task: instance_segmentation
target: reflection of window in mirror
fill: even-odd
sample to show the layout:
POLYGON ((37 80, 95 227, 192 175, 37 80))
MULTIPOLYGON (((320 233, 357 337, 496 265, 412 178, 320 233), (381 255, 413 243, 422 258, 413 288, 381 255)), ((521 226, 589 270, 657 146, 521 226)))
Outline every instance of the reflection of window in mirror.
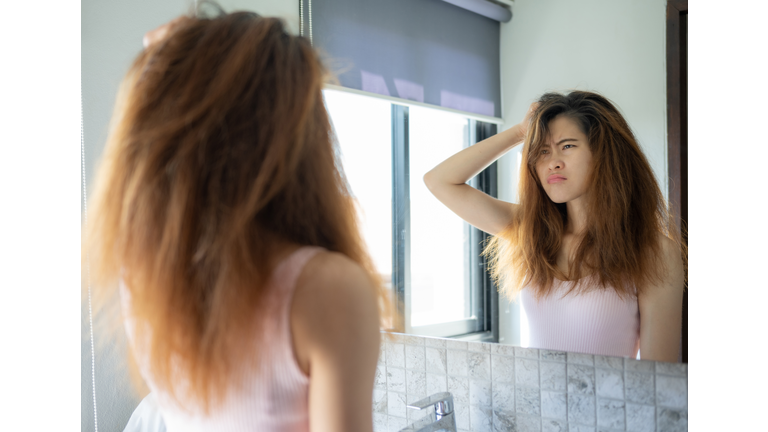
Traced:
MULTIPOLYGON (((323 93, 338 141, 341 163, 351 190, 357 202, 362 234, 378 270, 393 291, 395 298, 403 303, 402 321, 393 326, 409 333, 448 337, 466 335, 487 340, 498 340, 498 329, 495 312, 497 295, 485 271, 485 264, 480 255, 483 234, 462 220, 439 202, 428 190, 421 179, 424 174, 449 156, 495 132, 494 126, 452 112, 420 106, 399 106, 386 100, 345 91, 325 89, 323 93), (399 120, 406 128, 395 127, 399 120)), ((495 196, 495 172, 487 171, 470 181, 470 185, 495 196)))
POLYGON ((469 266, 469 226, 434 197, 421 180, 423 175, 439 163, 468 146, 469 120, 464 116, 421 107, 411 107, 409 114, 409 164, 410 168, 411 262, 418 263, 411 266, 411 325, 415 327, 443 323, 471 318, 473 314, 471 308, 469 266))

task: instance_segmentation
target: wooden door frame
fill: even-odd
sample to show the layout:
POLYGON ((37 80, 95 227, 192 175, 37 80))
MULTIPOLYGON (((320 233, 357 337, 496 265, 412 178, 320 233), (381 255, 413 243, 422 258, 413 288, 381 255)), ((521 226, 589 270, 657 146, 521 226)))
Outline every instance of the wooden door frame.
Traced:
MULTIPOLYGON (((676 228, 681 229, 681 237, 687 244, 687 97, 687 62, 680 61, 682 57, 687 57, 687 35, 683 35, 681 31, 681 24, 682 16, 688 13, 687 0, 668 0, 666 14, 666 53, 667 75, 667 128, 668 150, 668 195, 676 228)), ((688 342, 687 285, 683 303, 680 361, 688 363, 688 342)))

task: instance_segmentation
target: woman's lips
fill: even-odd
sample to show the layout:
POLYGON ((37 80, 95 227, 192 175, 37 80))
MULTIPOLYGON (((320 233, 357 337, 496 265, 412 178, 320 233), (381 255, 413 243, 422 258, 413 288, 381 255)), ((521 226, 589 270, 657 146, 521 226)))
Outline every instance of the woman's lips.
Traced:
POLYGON ((559 183, 560 183, 566 180, 567 179, 563 176, 559 175, 550 175, 547 179, 548 184, 559 183))

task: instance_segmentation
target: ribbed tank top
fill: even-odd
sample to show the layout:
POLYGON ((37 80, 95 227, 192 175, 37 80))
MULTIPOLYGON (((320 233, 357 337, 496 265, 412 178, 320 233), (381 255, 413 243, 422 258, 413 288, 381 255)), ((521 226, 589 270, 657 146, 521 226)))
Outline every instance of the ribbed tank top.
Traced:
POLYGON ((534 348, 613 356, 636 357, 639 348, 640 315, 636 296, 626 300, 620 298, 613 289, 601 289, 597 288, 581 294, 572 293, 564 295, 571 284, 555 279, 552 292, 547 296, 537 301, 529 287, 525 287, 521 293, 522 304, 529 323, 530 347, 534 348))
MULTIPOLYGON (((309 377, 304 374, 297 363, 293 352, 290 325, 290 307, 298 277, 306 263, 317 253, 324 249, 317 247, 302 247, 294 252, 276 266, 269 280, 270 307, 266 308, 268 314, 263 317, 264 331, 258 351, 260 356, 260 368, 252 370, 243 369, 241 386, 229 391, 222 402, 207 415, 183 411, 170 399, 165 391, 157 387, 148 370, 146 358, 135 343, 134 350, 141 373, 151 391, 155 396, 168 432, 251 431, 278 432, 296 432, 309 431, 308 402, 309 377)), ((126 287, 120 286, 125 317, 130 317, 130 295, 126 287)), ((129 339, 132 343, 135 332, 130 318, 126 318, 125 323, 129 339)))

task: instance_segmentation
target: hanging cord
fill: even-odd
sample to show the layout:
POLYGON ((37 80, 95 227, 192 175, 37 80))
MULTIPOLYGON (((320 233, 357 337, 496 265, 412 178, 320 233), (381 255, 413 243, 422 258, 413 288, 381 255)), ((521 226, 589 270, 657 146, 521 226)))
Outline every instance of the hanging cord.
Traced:
POLYGON ((311 44, 313 44, 312 35, 312 0, 307 0, 308 8, 308 35, 305 30, 304 9, 304 0, 299 0, 299 16, 300 22, 299 35, 309 38, 311 44))
POLYGON ((299 9, 300 27, 299 31, 300 30, 299 34, 300 36, 304 36, 304 2, 305 1, 301 0, 299 2, 299 9))
POLYGON ((309 32, 309 36, 310 42, 313 46, 312 27, 312 0, 308 0, 308 4, 309 32))
MULTIPOLYGON (((88 254, 86 252, 86 275, 88 286, 88 306, 90 333, 91 355, 92 365, 91 369, 92 377, 92 387, 94 414, 94 418, 95 432, 98 432, 97 410, 96 397, 95 372, 95 357, 94 344, 93 325, 91 301, 90 268, 88 254)), ((87 227, 87 207, 86 178, 84 147, 83 117, 82 102, 82 87, 81 89, 81 159, 83 186, 84 221, 84 228, 87 227)))

